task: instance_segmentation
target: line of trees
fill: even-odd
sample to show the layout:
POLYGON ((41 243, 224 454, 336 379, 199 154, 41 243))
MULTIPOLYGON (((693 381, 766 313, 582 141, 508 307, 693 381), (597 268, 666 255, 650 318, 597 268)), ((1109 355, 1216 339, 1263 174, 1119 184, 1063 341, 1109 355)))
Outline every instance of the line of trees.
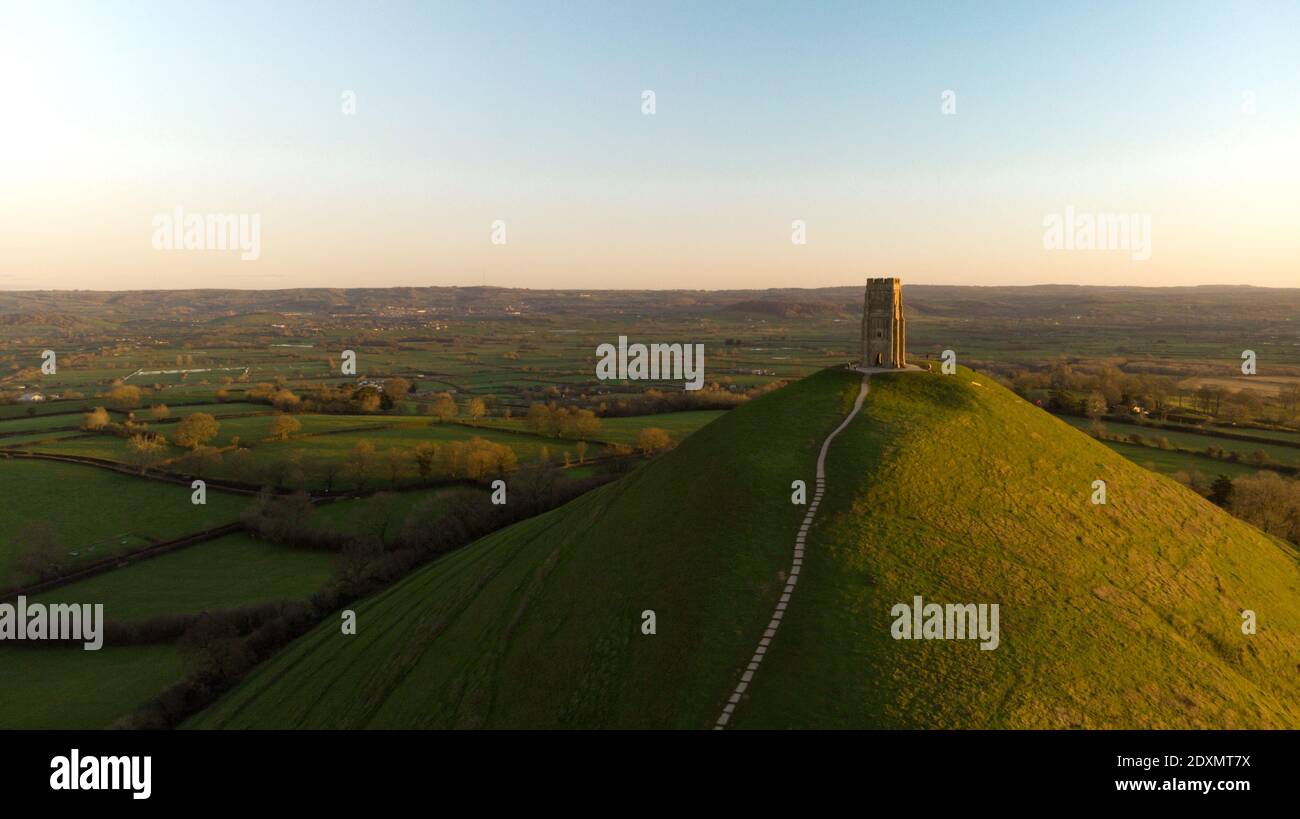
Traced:
POLYGON ((295 450, 280 457, 260 461, 250 449, 238 446, 224 451, 208 446, 197 446, 175 461, 175 471, 199 478, 221 476, 244 483, 264 483, 277 490, 304 489, 318 480, 327 492, 349 487, 360 492, 370 488, 376 480, 386 480, 389 486, 399 486, 414 472, 420 482, 461 479, 482 480, 510 474, 519 468, 519 458, 512 447, 476 436, 465 441, 421 442, 412 447, 390 447, 382 452, 368 439, 360 440, 341 457, 295 450))
POLYGON ((1274 536, 1300 546, 1300 481, 1272 471, 1263 471, 1231 479, 1221 474, 1207 486, 1203 475, 1195 471, 1180 471, 1173 476, 1176 480, 1206 495, 1210 501, 1222 507, 1235 516, 1274 536))
POLYGON ((1100 440, 1127 443, 1168 451, 1184 452, 1234 463, 1243 463, 1263 468, 1277 470, 1284 472, 1295 471, 1296 467, 1277 463, 1267 451, 1261 448, 1245 454, 1213 445, 1209 445, 1200 450, 1176 445, 1165 435, 1145 435, 1136 432, 1127 434, 1115 434, 1108 432, 1104 424, 1094 421, 1089 427, 1089 434, 1100 440))
POLYGON ((1058 363, 1042 371, 1016 370, 1006 380, 1014 391, 1026 398, 1035 391, 1050 391, 1052 408, 1058 411, 1091 415, 1138 406, 1165 419, 1181 408, 1191 409, 1228 423, 1256 421, 1293 425, 1300 419, 1300 384, 1289 384, 1275 396, 1267 398, 1260 392, 1248 389, 1232 390, 1213 384, 1202 384, 1194 389, 1180 387, 1177 379, 1166 375, 1125 372, 1110 364, 1084 369, 1065 363, 1058 363))
POLYGON ((694 391, 665 391, 654 388, 648 389, 639 395, 598 402, 596 411, 601 417, 621 417, 693 410, 725 410, 733 408, 753 398, 785 385, 783 381, 774 381, 742 392, 735 392, 725 389, 717 383, 706 384, 702 389, 694 391))
POLYGON ((534 403, 530 407, 524 419, 525 427, 533 433, 551 437, 560 437, 578 440, 591 440, 600 433, 603 424, 593 411, 587 409, 562 407, 538 403, 534 403))
POLYGON ((1241 476, 1232 481, 1232 487, 1227 500, 1227 508, 1236 516, 1275 536, 1300 545, 1300 480, 1285 477, 1275 472, 1263 471, 1250 476, 1241 476))

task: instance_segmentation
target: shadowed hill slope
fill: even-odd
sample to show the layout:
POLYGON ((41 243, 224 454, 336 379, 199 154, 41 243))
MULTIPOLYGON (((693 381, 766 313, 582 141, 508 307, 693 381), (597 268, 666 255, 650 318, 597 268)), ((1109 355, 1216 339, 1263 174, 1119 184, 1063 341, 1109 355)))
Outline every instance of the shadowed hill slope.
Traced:
MULTIPOLYGON (((807 543, 807 559, 784 623, 732 723, 736 727, 1211 727, 1300 726, 1300 570, 1294 550, 1237 521, 1168 479, 1142 469, 982 377, 963 371, 953 377, 914 373, 874 376, 864 410, 834 442, 828 458, 827 492, 807 543), (1000 604, 1001 646, 981 652, 974 641, 900 641, 890 638, 891 606, 920 594, 927 602, 1000 604), (1242 635, 1239 611, 1258 612, 1259 634, 1242 635), (1089 502, 1096 478, 1109 484, 1105 507, 1089 502)), ((357 606, 358 635, 346 638, 332 622, 297 641, 191 724, 198 727, 710 727, 736 683, 780 595, 803 508, 790 504, 790 481, 812 481, 817 448, 848 410, 860 382, 856 374, 830 369, 742 406, 700 430, 677 449, 623 480, 478 542, 357 606), (644 609, 657 612, 658 634, 640 634, 644 609)))

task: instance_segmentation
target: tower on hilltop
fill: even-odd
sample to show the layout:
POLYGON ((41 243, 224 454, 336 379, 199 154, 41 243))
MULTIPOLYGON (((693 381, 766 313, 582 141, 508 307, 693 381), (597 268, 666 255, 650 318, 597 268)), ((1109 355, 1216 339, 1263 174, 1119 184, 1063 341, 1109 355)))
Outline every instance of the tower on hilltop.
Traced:
POLYGON ((906 364, 905 355, 905 319, 903 315, 900 278, 871 278, 867 279, 861 333, 862 354, 861 367, 905 368, 906 364))

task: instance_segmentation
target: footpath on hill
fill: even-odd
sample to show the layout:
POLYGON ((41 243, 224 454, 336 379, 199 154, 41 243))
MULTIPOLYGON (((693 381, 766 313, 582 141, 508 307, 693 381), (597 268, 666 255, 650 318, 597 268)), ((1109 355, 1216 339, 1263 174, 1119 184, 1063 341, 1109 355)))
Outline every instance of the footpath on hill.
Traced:
POLYGON ((810 527, 814 520, 825 489, 825 463, 830 444, 849 424, 860 411, 868 392, 870 372, 863 374, 860 390, 851 410, 841 423, 824 440, 820 449, 816 465, 816 486, 813 497, 795 539, 792 562, 785 587, 776 605, 767 627, 752 657, 715 725, 715 730, 721 730, 726 726, 754 676, 759 669, 773 637, 776 633, 793 594, 803 563, 805 540, 810 527))

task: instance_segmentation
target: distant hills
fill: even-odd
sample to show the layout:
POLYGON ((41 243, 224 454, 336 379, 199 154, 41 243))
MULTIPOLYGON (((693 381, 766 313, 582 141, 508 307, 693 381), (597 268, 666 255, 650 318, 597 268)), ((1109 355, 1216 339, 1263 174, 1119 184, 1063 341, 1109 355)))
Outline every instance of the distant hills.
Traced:
POLYGON ((0 327, 15 328, 56 328, 61 329, 98 328, 102 322, 92 321, 81 317, 55 312, 48 313, 26 312, 14 312, 12 313, 0 313, 0 327))
MULTIPOLYGON (((704 316, 725 312, 784 318, 824 318, 861 314, 862 286, 832 288, 700 291, 682 290, 539 290, 485 287, 315 288, 280 290, 37 291, 0 291, 0 324, 24 320, 10 316, 88 317, 125 323, 146 316, 159 321, 189 321, 267 312, 325 317, 409 312, 431 317, 545 315, 602 317, 647 314, 662 316, 704 316)), ((913 316, 941 319, 1092 319, 1121 324, 1192 323, 1217 325, 1264 321, 1291 322, 1300 312, 1300 289, 1229 287, 1142 288, 1047 285, 1020 287, 974 287, 905 284, 904 307, 913 316)))
MULTIPOLYGON (((737 710, 731 727, 1117 728, 1300 727, 1300 558, 1294 549, 1231 517, 1169 479, 1143 469, 983 377, 963 369, 953 376, 908 373, 874 377, 862 414, 835 440, 828 458, 828 490, 807 542, 808 557, 781 630, 737 710), (1000 646, 985 652, 969 641, 897 640, 891 636, 891 607, 916 595, 943 603, 999 603, 1001 612, 1000 646), (1258 634, 1241 633, 1244 608, 1258 615, 1258 634), (1091 503, 1095 479, 1109 487, 1105 505, 1091 503)), ((846 370, 826 370, 729 411, 668 453, 619 481, 451 554, 356 607, 358 634, 347 637, 330 621, 294 643, 190 724, 194 727, 271 728, 599 727, 710 728, 742 673, 782 590, 803 508, 790 502, 792 480, 812 481, 817 448, 850 406, 861 379, 846 370), (656 612, 657 634, 640 633, 645 610, 656 612)))
POLYGON ((790 301, 780 300, 748 300, 721 307, 722 312, 773 316, 782 318, 819 317, 851 314, 855 312, 860 315, 861 311, 860 304, 855 308, 845 305, 827 302, 790 301))

